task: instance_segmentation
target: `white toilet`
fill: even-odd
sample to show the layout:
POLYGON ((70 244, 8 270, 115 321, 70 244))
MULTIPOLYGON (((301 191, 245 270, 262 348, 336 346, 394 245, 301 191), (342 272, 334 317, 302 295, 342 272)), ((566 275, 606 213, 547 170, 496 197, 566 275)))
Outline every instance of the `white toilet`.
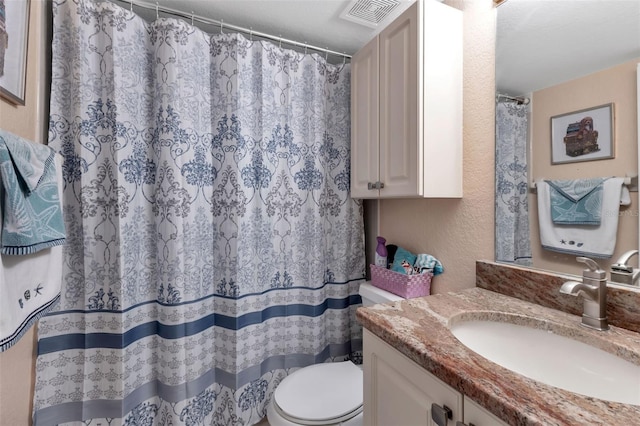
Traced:
MULTIPOLYGON (((275 390, 271 401, 267 409, 267 416, 270 426, 331 425, 362 426, 363 382, 363 374, 361 368, 350 361, 316 364, 298 370, 285 378, 275 390)), ((373 286, 369 283, 362 283, 358 292, 362 298, 363 306, 369 306, 374 304, 402 300, 403 298, 373 286)))

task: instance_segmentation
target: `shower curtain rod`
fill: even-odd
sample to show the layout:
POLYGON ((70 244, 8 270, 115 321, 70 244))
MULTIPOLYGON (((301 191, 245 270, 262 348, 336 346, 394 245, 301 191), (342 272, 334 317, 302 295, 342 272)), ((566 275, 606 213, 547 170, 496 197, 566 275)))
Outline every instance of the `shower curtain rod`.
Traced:
POLYGON ((196 21, 207 24, 211 24, 220 27, 221 32, 225 29, 246 33, 251 36, 255 36, 271 40, 281 44, 283 43, 296 46, 302 48, 323 52, 327 57, 329 54, 344 58, 344 60, 351 59, 351 55, 308 44, 258 31, 230 24, 225 23, 221 20, 219 21, 191 13, 191 14, 178 10, 159 5, 158 3, 151 3, 139 0, 119 0, 120 2, 129 3, 131 11, 134 5, 141 8, 156 11, 157 18, 160 12, 175 15, 183 18, 190 19, 192 24, 196 21))
POLYGON ((526 97, 519 97, 508 95, 498 93, 496 96, 496 101, 499 102, 501 98, 502 99, 509 101, 517 102, 518 104, 522 104, 526 105, 530 103, 530 99, 526 97))

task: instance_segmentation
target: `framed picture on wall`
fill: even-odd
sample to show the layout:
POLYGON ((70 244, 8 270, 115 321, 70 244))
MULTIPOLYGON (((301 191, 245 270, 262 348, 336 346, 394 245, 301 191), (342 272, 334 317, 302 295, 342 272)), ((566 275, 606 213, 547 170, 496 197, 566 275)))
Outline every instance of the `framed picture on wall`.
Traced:
POLYGON ((551 164, 557 164, 614 158, 614 103, 602 105, 551 117, 551 164))
POLYGON ((18 105, 25 105, 27 48, 30 0, 0 0, 0 96, 11 103, 18 105))

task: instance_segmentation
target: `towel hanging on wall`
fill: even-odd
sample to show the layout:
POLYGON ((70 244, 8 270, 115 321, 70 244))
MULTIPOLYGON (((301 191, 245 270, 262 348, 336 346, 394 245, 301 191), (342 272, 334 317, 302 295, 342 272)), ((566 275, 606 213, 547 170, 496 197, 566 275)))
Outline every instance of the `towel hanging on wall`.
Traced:
POLYGON ((569 254, 600 258, 611 258, 615 249, 618 225, 619 206, 630 204, 630 196, 628 188, 623 185, 625 178, 612 177, 605 180, 602 184, 602 212, 599 226, 574 224, 554 224, 551 215, 551 204, 550 185, 544 180, 536 181, 537 189, 538 211, 541 244, 545 249, 569 254))
POLYGON ((21 255, 31 254, 43 249, 64 244, 65 240, 65 232, 60 199, 61 192, 58 187, 54 162, 54 151, 48 146, 31 142, 9 132, 0 129, 0 174, 2 186, 2 200, 1 205, 3 216, 0 243, 0 254, 21 255))
POLYGON ((599 225, 601 220, 602 208, 603 182, 608 178, 593 178, 589 179, 557 180, 546 180, 550 187, 551 218, 555 224, 579 225, 599 225))
MULTIPOLYGON (((0 255, 0 352, 7 350, 16 343, 30 328, 38 319, 49 312, 60 297, 62 277, 63 247, 59 245, 26 255, 0 255)), ((53 163, 60 193, 62 193, 62 177, 61 168, 62 160, 61 156, 56 156, 53 163)), ((3 218, 2 209, 0 209, 0 223, 3 218)))

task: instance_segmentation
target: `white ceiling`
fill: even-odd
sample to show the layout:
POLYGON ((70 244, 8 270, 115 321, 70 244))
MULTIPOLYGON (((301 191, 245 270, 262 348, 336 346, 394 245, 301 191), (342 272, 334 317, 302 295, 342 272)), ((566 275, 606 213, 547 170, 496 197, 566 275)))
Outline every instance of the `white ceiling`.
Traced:
POLYGON ((509 0, 498 7, 497 16, 496 77, 498 92, 513 95, 522 95, 629 61, 640 56, 640 0, 509 0))
MULTIPOLYGON (((498 7, 497 26, 496 77, 498 92, 514 95, 522 95, 640 57, 640 0, 509 0, 498 7)), ((383 22, 379 29, 372 29, 340 18, 340 13, 350 4, 349 0, 157 0, 160 5, 236 25, 333 50, 352 54, 374 37, 388 21, 383 22)), ((402 0, 390 18, 391 20, 416 0, 402 0)), ((151 12, 133 8, 141 15, 150 17, 151 12)), ((206 28, 208 32, 219 28, 206 28)))

